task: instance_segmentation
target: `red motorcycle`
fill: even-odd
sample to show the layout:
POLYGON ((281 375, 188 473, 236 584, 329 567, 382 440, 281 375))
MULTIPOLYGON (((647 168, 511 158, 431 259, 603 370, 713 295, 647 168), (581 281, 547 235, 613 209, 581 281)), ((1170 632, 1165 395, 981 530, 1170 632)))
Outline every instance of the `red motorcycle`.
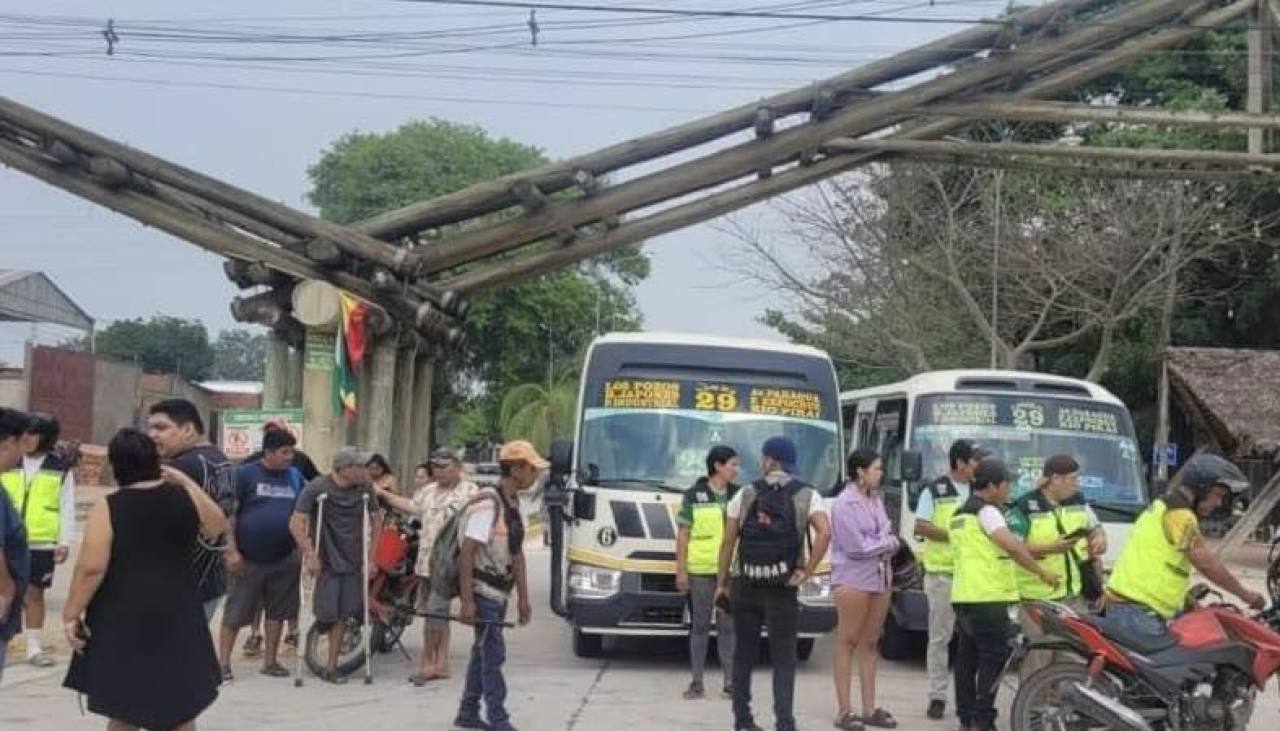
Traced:
MULTIPOLYGON (((1045 632, 1045 637, 1021 643, 1009 664, 1015 668, 1029 652, 1051 650, 1078 656, 1061 659, 1031 675, 1019 685, 1011 710, 1012 731, 1111 729, 1119 731, 1242 731, 1248 727, 1257 694, 1280 669, 1280 610, 1274 606, 1266 612, 1252 616, 1227 603, 1218 602, 1190 610, 1171 622, 1164 637, 1140 634, 1103 616, 1080 615, 1056 603, 1038 603, 1029 610, 1045 632)), ((1200 585, 1191 591, 1196 605, 1212 592, 1200 585)))

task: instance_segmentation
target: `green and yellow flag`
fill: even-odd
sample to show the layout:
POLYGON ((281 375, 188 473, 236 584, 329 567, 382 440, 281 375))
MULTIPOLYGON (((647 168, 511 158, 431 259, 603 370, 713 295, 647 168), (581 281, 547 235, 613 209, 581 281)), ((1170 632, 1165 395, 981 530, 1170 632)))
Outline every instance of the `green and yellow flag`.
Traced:
POLYGON ((354 420, 358 412, 356 389, 366 347, 365 318, 368 307, 364 302, 345 292, 340 292, 341 315, 335 345, 334 395, 336 409, 340 409, 348 421, 354 420))

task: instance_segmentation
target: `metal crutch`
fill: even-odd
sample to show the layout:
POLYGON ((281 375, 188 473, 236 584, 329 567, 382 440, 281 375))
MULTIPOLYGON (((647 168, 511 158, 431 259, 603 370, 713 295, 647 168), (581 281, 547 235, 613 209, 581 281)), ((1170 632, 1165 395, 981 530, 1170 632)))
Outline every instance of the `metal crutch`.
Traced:
MULTIPOLYGON (((303 657, 306 651, 306 635, 310 633, 303 631, 302 612, 305 601, 305 585, 308 578, 307 574, 305 557, 300 566, 298 622, 299 640, 296 650, 294 687, 299 688, 303 686, 303 657)), ((321 493, 317 499, 317 519, 315 528, 314 551, 318 559, 321 543, 324 505, 328 495, 321 493)), ((313 596, 314 592, 315 577, 311 577, 313 596)))
POLYGON ((367 492, 362 494, 363 508, 362 529, 363 535, 362 558, 363 622, 362 629, 365 661, 364 665, 365 675, 364 681, 366 685, 372 684, 371 651, 370 645, 372 632, 369 613, 369 559, 371 535, 371 524, 369 508, 369 496, 367 492))

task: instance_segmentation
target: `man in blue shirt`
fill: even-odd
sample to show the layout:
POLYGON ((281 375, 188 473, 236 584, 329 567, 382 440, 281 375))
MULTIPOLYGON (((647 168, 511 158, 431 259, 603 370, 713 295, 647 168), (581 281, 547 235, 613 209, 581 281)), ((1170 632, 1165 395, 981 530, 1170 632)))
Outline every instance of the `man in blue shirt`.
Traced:
POLYGON ((238 631, 253 622, 260 608, 265 614, 265 633, 263 675, 286 678, 291 673, 276 660, 284 622, 296 620, 299 608, 300 564, 288 525, 304 483, 302 475, 292 464, 297 440, 286 430, 268 430, 263 436, 263 453, 260 461, 239 466, 236 473, 236 507, 231 516, 231 526, 225 558, 232 579, 223 613, 219 650, 224 680, 232 680, 230 661, 238 631))
MULTIPOLYGON (((30 576, 30 553, 24 523, 5 491, 0 490, 0 554, 3 558, 0 562, 0 678, 5 668, 8 641, 22 630, 22 601, 30 576)), ((0 471, 9 470, 19 464, 23 455, 19 441, 29 425, 29 418, 22 412, 0 407, 0 471)))

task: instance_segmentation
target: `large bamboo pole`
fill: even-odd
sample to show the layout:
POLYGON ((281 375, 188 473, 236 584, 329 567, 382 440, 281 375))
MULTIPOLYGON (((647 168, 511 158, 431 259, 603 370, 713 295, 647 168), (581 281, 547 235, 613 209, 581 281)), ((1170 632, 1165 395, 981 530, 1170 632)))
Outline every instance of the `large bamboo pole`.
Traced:
POLYGON ((740 144, 609 188, 595 196, 548 204, 539 212, 489 227, 460 234, 436 246, 419 249, 414 256, 423 271, 437 272, 513 249, 546 236, 676 198, 738 179, 795 159, 838 136, 864 134, 898 122, 919 106, 954 94, 971 91, 997 79, 1014 78, 1032 68, 1080 63, 1078 57, 1145 27, 1171 20, 1186 11, 1189 0, 1151 0, 1108 15, 1097 22, 1052 39, 1027 44, 1015 52, 846 108, 827 119, 781 131, 768 138, 740 144))
MULTIPOLYGON (((876 152, 827 158, 687 203, 627 222, 615 229, 579 239, 572 246, 549 250, 527 256, 507 264, 481 269, 442 281, 439 286, 466 294, 494 287, 571 264, 593 256, 704 221, 864 165, 885 153, 876 152)), ((1091 80, 1152 51, 1178 45, 1213 27, 1235 20, 1252 9, 1254 0, 1238 0, 1231 4, 1189 19, 1186 24, 1171 27, 1124 43, 1112 50, 1045 77, 1014 93, 1012 97, 1050 96, 1064 89, 1091 80)), ((962 126, 964 121, 944 120, 916 126, 893 137, 908 139, 946 134, 962 126)))
POLYGON ((1274 166, 1280 164, 1280 155, 1175 149, 1118 148, 1018 143, 991 143, 893 139, 843 139, 829 143, 823 149, 837 153, 870 151, 960 158, 1006 156, 1047 157, 1117 161, 1150 164, 1187 166, 1232 167, 1247 170, 1249 166, 1274 166))
POLYGON ((1008 32, 1029 33, 1089 9, 1109 4, 1114 0, 1059 0, 1025 11, 1010 18, 1007 26, 987 24, 972 28, 821 81, 815 85, 778 94, 675 127, 534 169, 483 182, 450 194, 374 216, 355 225, 366 234, 387 239, 487 214, 518 203, 513 190, 517 182, 528 181, 544 193, 552 193, 573 186, 575 173, 585 171, 597 176, 719 139, 754 126, 759 109, 769 109, 774 119, 809 110, 814 102, 816 89, 824 89, 838 96, 862 93, 875 87, 963 59, 990 47, 1008 32))
POLYGON ((1222 128, 1246 128, 1280 129, 1280 114, 1271 113, 1261 114, 1228 111, 1212 112, 1189 110, 1168 110, 1154 107, 1104 106, 1044 101, 1007 100, 977 100, 972 102, 931 104, 918 110, 924 116, 957 117, 968 119, 996 119, 1022 121, 1088 122, 1222 128))
POLYGON ((345 251, 403 274, 410 272, 407 251, 353 230, 295 210, 255 194, 109 139, 4 97, 0 97, 0 120, 16 127, 34 132, 41 137, 58 141, 92 157, 114 161, 135 172, 300 237, 317 238, 330 241, 345 251))

